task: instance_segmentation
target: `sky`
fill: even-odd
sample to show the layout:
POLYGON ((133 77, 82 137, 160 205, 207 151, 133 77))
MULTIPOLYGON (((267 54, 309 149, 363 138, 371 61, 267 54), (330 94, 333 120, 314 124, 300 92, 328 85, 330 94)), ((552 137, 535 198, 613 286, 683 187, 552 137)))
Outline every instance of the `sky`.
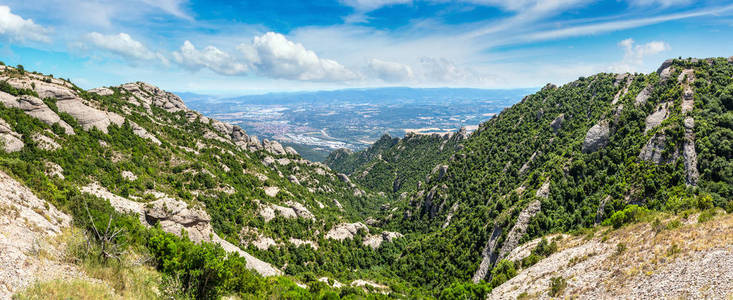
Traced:
POLYGON ((619 0, 603 1, 581 0, 359 0, 215 1, 185 0, 0 0, 0 60, 10 65, 22 64, 27 69, 70 79, 82 88, 116 85, 133 81, 145 81, 167 90, 222 95, 254 94, 272 92, 391 86, 501 88, 537 87, 549 83, 560 84, 600 72, 653 72, 665 59, 677 57, 727 57, 733 55, 733 1, 651 0, 619 0))

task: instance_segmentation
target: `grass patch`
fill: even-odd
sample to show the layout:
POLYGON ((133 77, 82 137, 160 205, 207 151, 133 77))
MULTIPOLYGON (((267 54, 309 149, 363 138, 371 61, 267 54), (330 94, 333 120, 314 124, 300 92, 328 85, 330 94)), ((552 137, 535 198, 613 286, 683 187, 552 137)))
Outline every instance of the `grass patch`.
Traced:
POLYGON ((48 299, 121 299, 108 286, 79 279, 71 280, 56 280, 45 282, 39 282, 32 285, 13 296, 13 299, 23 300, 48 299))

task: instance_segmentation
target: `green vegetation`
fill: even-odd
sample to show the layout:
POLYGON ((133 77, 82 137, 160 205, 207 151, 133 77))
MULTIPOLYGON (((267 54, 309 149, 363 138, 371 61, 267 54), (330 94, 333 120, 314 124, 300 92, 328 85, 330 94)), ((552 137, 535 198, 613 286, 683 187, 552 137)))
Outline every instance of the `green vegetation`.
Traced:
MULTIPOLYGON (((506 260, 505 245, 524 242, 552 233, 578 233, 593 239, 596 231, 589 228, 600 223, 618 228, 640 221, 652 221, 659 211, 681 215, 683 219, 699 210, 698 222, 705 222, 722 210, 733 211, 733 145, 733 65, 721 58, 708 61, 676 60, 668 80, 657 74, 632 74, 626 95, 620 94, 627 82, 613 74, 597 74, 557 87, 549 85, 483 124, 467 139, 460 133, 451 137, 412 135, 400 140, 385 136, 367 150, 355 153, 336 151, 326 159, 333 172, 322 165, 300 161, 298 156, 246 150, 226 141, 227 136, 203 138, 219 131, 210 123, 192 121, 186 111, 170 112, 154 105, 148 108, 130 103, 136 96, 114 86, 112 95, 101 96, 72 87, 84 100, 126 117, 122 125, 110 125, 105 133, 97 129, 84 130, 71 115, 61 112, 53 97, 42 101, 74 129, 75 134, 66 133, 59 124, 49 126, 21 110, 0 105, 0 115, 25 142, 22 151, 0 154, 0 169, 18 179, 40 197, 74 217, 74 224, 90 242, 77 244, 71 260, 92 277, 121 284, 110 289, 78 281, 38 283, 18 296, 32 300, 53 290, 61 297, 104 298, 111 292, 138 299, 156 286, 168 297, 208 299, 218 297, 312 299, 412 297, 416 298, 483 299, 490 291, 558 250, 556 240, 541 239, 528 257, 515 261, 506 260), (217 235, 285 272, 284 276, 264 278, 246 268, 246 260, 211 243, 196 244, 186 237, 164 232, 160 226, 144 227, 135 215, 118 214, 106 200, 81 192, 81 187, 95 182, 114 194, 143 203, 152 202, 156 191, 205 210, 217 235), (694 108, 683 114, 680 108, 683 86, 676 80, 682 69, 694 69, 694 108), (324 237, 338 223, 367 222, 370 231, 359 230, 352 239, 338 241, 324 237), (598 124, 608 124, 608 139, 594 151, 582 150, 590 128, 598 124), (496 245, 487 277, 475 284, 469 282, 482 261, 482 253, 490 240, 496 245), (271 219, 263 217, 262 210, 277 205, 288 209, 293 201, 304 206, 314 217, 289 216, 277 211, 271 219), (690 178, 684 151, 689 136, 694 136, 699 178, 690 178), (672 103, 667 119, 647 131, 645 119, 665 103, 672 103), (655 136, 665 136, 658 159, 644 160, 640 154, 655 136), (363 243, 387 230, 405 234, 374 249, 363 243), (348 286, 358 278, 389 285, 390 294, 384 296, 375 289, 348 286), (62 146, 57 150, 43 150, 33 136, 39 134, 52 138, 62 146), (65 180, 47 173, 47 162, 61 166, 65 180), (260 236, 273 239, 275 246, 257 248, 252 241, 260 236), (149 258, 148 262, 131 268, 127 262, 132 254, 149 258), (636 104, 636 96, 648 86, 654 86, 646 102, 636 104), (136 134, 138 125, 161 141, 160 145, 136 134), (312 242, 319 248, 291 243, 291 239, 312 242), (340 180, 336 172, 349 174, 353 184, 340 180), (136 174, 134 179, 123 177, 123 170, 136 174), (336 280, 346 284, 340 288, 331 287, 336 280), (322 277, 330 278, 331 284, 317 280, 322 277), (684 120, 693 117, 694 128, 684 120)), ((34 89, 20 89, 0 81, 0 91, 15 95, 38 96, 34 89)), ((550 285, 550 295, 561 295, 567 284, 563 277, 554 277, 550 285)), ((658 219, 651 224, 656 232, 681 226, 679 219, 663 224, 658 219)), ((26 70, 7 68, 4 76, 25 76, 26 70)), ((627 245, 618 243, 617 254, 623 254, 627 245)))

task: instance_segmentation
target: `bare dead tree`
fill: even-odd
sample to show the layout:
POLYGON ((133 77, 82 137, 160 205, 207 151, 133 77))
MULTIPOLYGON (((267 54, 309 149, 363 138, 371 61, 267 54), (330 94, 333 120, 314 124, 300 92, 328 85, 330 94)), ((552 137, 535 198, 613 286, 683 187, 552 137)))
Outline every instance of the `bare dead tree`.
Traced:
MULTIPOLYGON (((100 243, 101 250, 99 256, 105 263, 110 258, 120 261, 122 251, 120 251, 119 246, 116 242, 118 235, 124 232, 124 228, 112 228, 111 223, 113 216, 109 215, 108 223, 104 231, 100 231, 97 227, 86 203, 85 204, 85 209, 89 218, 95 239, 100 243)), ((89 248, 89 240, 87 240, 88 250, 89 248)))

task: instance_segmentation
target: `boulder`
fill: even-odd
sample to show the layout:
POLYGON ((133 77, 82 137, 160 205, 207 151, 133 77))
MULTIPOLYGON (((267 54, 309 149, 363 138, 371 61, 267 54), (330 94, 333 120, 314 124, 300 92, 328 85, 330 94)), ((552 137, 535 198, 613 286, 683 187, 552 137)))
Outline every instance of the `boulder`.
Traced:
POLYGON ((608 143, 609 139, 610 131, 608 121, 604 120, 589 129, 585 137, 582 147, 582 152, 587 153, 594 152, 603 147, 608 143))

